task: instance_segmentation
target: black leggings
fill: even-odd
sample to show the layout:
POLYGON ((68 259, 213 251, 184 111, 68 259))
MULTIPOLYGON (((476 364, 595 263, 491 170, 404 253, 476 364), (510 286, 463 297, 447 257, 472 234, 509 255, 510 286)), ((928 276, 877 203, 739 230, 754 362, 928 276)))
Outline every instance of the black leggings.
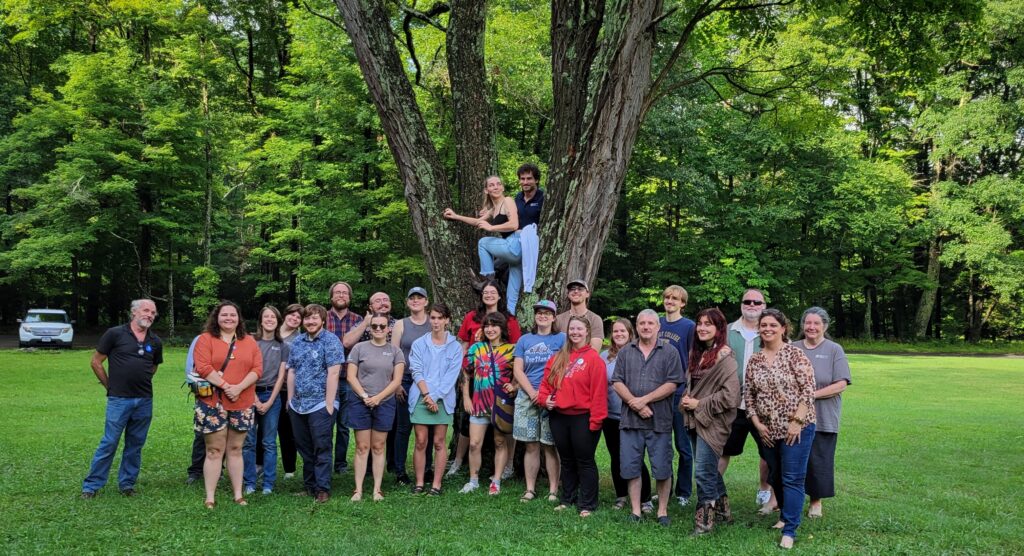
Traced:
MULTIPOLYGON (((620 471, 620 420, 616 419, 606 418, 603 423, 602 429, 604 434, 605 444, 610 457, 612 480, 617 498, 628 497, 628 480, 622 478, 620 471)), ((641 502, 650 502, 652 496, 650 475, 646 463, 641 462, 641 502)))
POLYGON ((595 459, 596 446, 600 437, 600 431, 589 431, 589 413, 578 415, 569 415, 552 410, 549 415, 551 432, 554 438, 554 443, 560 458, 561 503, 566 505, 575 504, 580 511, 595 511, 598 502, 599 477, 595 459))

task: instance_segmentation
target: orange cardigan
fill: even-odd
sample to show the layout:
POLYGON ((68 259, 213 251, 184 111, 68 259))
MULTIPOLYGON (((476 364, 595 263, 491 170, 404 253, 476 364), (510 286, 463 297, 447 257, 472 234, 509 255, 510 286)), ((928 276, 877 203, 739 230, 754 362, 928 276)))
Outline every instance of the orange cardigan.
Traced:
MULTIPOLYGON (((262 355, 258 345, 253 336, 248 334, 243 338, 237 338, 233 352, 234 359, 229 360, 224 372, 225 378, 229 384, 239 384, 251 372, 255 372, 258 377, 262 375, 262 355)), ((228 353, 229 344, 207 332, 200 336, 195 349, 194 356, 197 374, 205 379, 211 373, 220 370, 228 353)), ((215 396, 199 399, 208 405, 213 406, 219 401, 225 410, 243 410, 252 407, 255 402, 255 383, 243 391, 237 401, 232 401, 217 388, 215 396)))

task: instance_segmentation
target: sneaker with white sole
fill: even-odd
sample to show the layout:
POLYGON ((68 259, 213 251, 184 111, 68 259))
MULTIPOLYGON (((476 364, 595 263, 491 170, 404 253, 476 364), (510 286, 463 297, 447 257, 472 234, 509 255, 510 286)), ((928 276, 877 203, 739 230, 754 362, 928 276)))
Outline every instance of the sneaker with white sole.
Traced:
POLYGON ((256 489, 254 487, 247 486, 244 490, 244 494, 247 495, 254 493, 256 489))
POLYGON ((761 506, 767 504, 771 497, 771 490, 758 490, 756 497, 756 505, 761 506))
POLYGON ((488 493, 489 495, 494 496, 500 494, 501 489, 500 482, 492 481, 489 486, 488 493))
POLYGON ((514 474, 514 469, 511 464, 506 466, 501 475, 501 480, 507 480, 511 478, 514 474))
POLYGON ((464 494, 469 493, 478 489, 480 485, 476 482, 471 481, 466 483, 460 491, 460 493, 464 494))
POLYGON ((291 479, 295 477, 294 473, 290 472, 288 472, 284 474, 284 478, 287 479, 291 479))
POLYGON ((682 496, 677 496, 677 500, 678 504, 682 507, 686 507, 688 505, 689 501, 690 500, 686 497, 682 496))
POLYGON ((447 477, 452 477, 456 475, 460 471, 461 467, 461 461, 453 461, 450 465, 448 470, 445 475, 447 477))

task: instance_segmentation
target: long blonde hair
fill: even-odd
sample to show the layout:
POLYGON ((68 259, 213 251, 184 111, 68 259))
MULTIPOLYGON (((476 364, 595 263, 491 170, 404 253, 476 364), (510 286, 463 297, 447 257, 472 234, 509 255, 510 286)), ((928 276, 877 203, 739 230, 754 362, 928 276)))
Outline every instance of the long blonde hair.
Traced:
POLYGON ((490 219, 498 215, 504 200, 504 193, 501 198, 498 202, 496 206, 487 193, 487 183, 492 179, 497 179, 504 189, 504 184, 500 177, 496 175, 490 175, 485 180, 485 186, 482 193, 482 199, 481 210, 487 210, 490 215, 490 219))
POLYGON ((581 316, 571 315, 568 320, 566 326, 566 341, 562 348, 557 352, 552 363, 551 370, 547 378, 549 385, 556 389, 560 388, 563 379, 568 369, 570 356, 574 348, 568 338, 568 330, 574 320, 583 323, 586 328, 587 334, 583 345, 588 345, 590 341, 592 334, 591 326, 588 320, 581 316))

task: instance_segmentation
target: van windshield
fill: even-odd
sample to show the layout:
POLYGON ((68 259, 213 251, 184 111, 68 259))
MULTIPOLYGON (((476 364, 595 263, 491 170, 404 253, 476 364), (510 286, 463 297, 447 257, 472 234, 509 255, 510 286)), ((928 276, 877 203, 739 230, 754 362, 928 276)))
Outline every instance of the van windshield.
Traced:
POLYGON ((67 318, 66 314, 52 313, 39 313, 29 312, 24 322, 31 323, 67 323, 67 318))

